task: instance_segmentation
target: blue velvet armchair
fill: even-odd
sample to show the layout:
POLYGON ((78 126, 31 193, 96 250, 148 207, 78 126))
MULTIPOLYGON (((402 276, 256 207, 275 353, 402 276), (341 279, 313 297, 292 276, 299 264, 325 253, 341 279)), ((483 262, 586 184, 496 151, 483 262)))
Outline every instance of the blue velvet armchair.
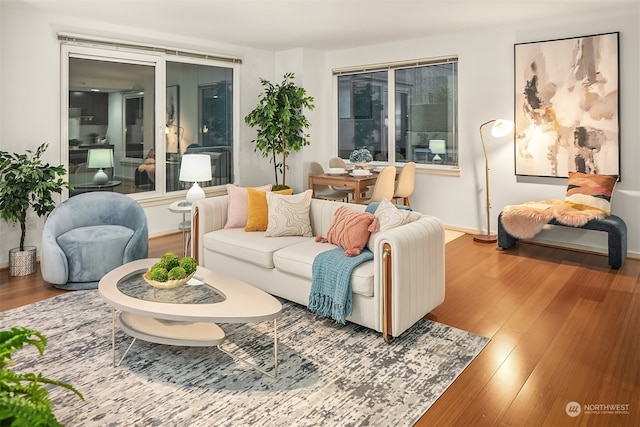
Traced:
POLYGON ((71 197, 57 206, 48 217, 43 228, 41 259, 41 272, 44 280, 58 288, 68 290, 95 289, 100 279, 107 273, 117 267, 131 261, 148 257, 148 232, 147 219, 144 211, 137 202, 128 196, 113 192, 90 192, 71 197))

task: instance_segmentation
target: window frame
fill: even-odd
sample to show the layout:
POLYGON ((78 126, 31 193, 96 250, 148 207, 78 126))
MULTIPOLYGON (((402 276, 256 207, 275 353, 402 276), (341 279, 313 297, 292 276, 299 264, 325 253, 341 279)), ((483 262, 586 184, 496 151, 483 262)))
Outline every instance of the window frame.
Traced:
MULTIPOLYGON (((231 68, 232 76, 232 146, 233 170, 237 170, 240 121, 239 74, 241 58, 219 56, 211 54, 181 52, 177 50, 158 49, 152 46, 148 46, 113 42, 106 40, 81 39, 77 40, 71 36, 59 34, 61 58, 60 93, 60 160, 66 168, 69 164, 69 58, 79 58, 99 61, 154 66, 154 82, 155 97, 154 108, 154 142, 156 158, 166 159, 165 129, 166 121, 165 105, 166 101, 166 84, 167 62, 178 62, 216 67, 231 68)), ((158 162, 156 169, 156 181, 164 184, 146 192, 126 194, 139 201, 146 201, 153 205, 183 198, 187 190, 168 191, 165 184, 167 171, 165 162, 158 162)), ((224 185, 203 188, 207 194, 217 194, 224 185)), ((64 189, 63 198, 69 198, 69 191, 64 189)), ((123 161, 135 161, 140 160, 124 158, 123 161)))
MULTIPOLYGON (((352 66, 333 69, 333 82, 332 86, 334 99, 333 105, 334 135, 336 143, 334 150, 335 154, 340 152, 339 130, 340 115, 344 110, 345 105, 340 105, 340 93, 339 76, 354 75, 383 71, 387 71, 387 114, 385 119, 387 123, 387 130, 384 138, 387 144, 387 153, 391 160, 383 161, 374 160, 372 164, 388 164, 401 167, 407 162, 395 160, 396 144, 396 123, 395 116, 397 95, 402 92, 396 92, 396 71, 401 69, 416 68, 447 63, 456 63, 456 71, 455 94, 452 101, 454 105, 456 115, 452 131, 455 135, 455 148, 458 152, 455 165, 443 165, 428 163, 416 163, 416 171, 430 174, 460 176, 459 135, 459 128, 458 121, 459 115, 458 106, 459 92, 458 88, 459 76, 459 59, 457 55, 453 55, 445 57, 430 58, 375 64, 352 66)), ((348 107, 353 109, 352 105, 348 107)))

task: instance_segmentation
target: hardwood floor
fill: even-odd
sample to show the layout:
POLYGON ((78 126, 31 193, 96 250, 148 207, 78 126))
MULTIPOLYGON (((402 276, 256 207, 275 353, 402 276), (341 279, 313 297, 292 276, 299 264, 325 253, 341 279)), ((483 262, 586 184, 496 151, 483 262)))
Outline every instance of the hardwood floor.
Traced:
MULTIPOLYGON (((492 338, 490 343, 418 422, 416 426, 640 426, 640 261, 628 259, 620 270, 609 269, 606 256, 583 253, 522 243, 508 251, 498 251, 494 245, 474 242, 471 236, 466 235, 446 244, 446 301, 427 316, 433 320, 492 338), (568 417, 565 408, 569 402, 579 402, 582 412, 576 417, 568 417), (604 413, 611 409, 626 412, 619 414, 604 413), (612 408, 603 405, 618 405, 612 408)), ((9 278, 6 270, 0 270, 0 310, 5 310, 62 293, 43 282, 39 274, 18 278, 9 278)), ((168 251, 181 252, 182 234, 174 235, 150 240, 150 256, 159 256, 168 251)))
MULTIPOLYGON (((0 269, 0 312, 55 296, 69 291, 60 290, 43 281, 39 271, 31 275, 18 277, 9 277, 8 273, 8 269, 0 269)), ((149 239, 149 257, 160 257, 167 252, 174 252, 181 255, 183 251, 183 241, 182 232, 149 239)))

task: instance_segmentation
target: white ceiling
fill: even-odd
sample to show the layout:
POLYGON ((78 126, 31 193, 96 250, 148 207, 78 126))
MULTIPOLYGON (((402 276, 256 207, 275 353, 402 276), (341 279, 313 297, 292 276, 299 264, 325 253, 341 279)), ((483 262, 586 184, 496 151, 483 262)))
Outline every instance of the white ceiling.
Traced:
POLYGON ((567 16, 578 13, 592 13, 622 5, 638 5, 640 0, 495 0, 491 1, 475 0, 2 0, 40 9, 49 13, 137 28, 155 32, 168 33, 231 44, 275 51, 301 47, 328 50, 354 47, 421 37, 439 33, 495 26, 505 21, 512 22, 538 21, 547 18, 567 16))

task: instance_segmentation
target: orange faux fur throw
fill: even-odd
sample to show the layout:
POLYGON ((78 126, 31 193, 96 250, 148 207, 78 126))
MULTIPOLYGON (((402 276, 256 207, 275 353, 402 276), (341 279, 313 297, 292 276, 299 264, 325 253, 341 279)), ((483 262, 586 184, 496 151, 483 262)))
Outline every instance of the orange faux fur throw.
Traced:
POLYGON ((326 239, 321 236, 317 236, 315 240, 318 242, 327 242, 338 245, 345 249, 345 255, 349 257, 359 255, 364 247, 367 243, 371 232, 375 232, 379 231, 379 224, 378 220, 373 214, 366 212, 358 212, 343 206, 338 209, 335 214, 334 219, 328 231, 326 239))
POLYGON ((601 210, 595 209, 590 209, 580 210, 575 208, 561 200, 546 200, 548 201, 530 202, 519 205, 513 205, 507 206, 503 209, 501 221, 506 231, 512 236, 519 239, 528 239, 532 238, 550 221, 554 219, 561 223, 569 226, 580 227, 585 224, 590 220, 603 218, 605 215, 601 210))

